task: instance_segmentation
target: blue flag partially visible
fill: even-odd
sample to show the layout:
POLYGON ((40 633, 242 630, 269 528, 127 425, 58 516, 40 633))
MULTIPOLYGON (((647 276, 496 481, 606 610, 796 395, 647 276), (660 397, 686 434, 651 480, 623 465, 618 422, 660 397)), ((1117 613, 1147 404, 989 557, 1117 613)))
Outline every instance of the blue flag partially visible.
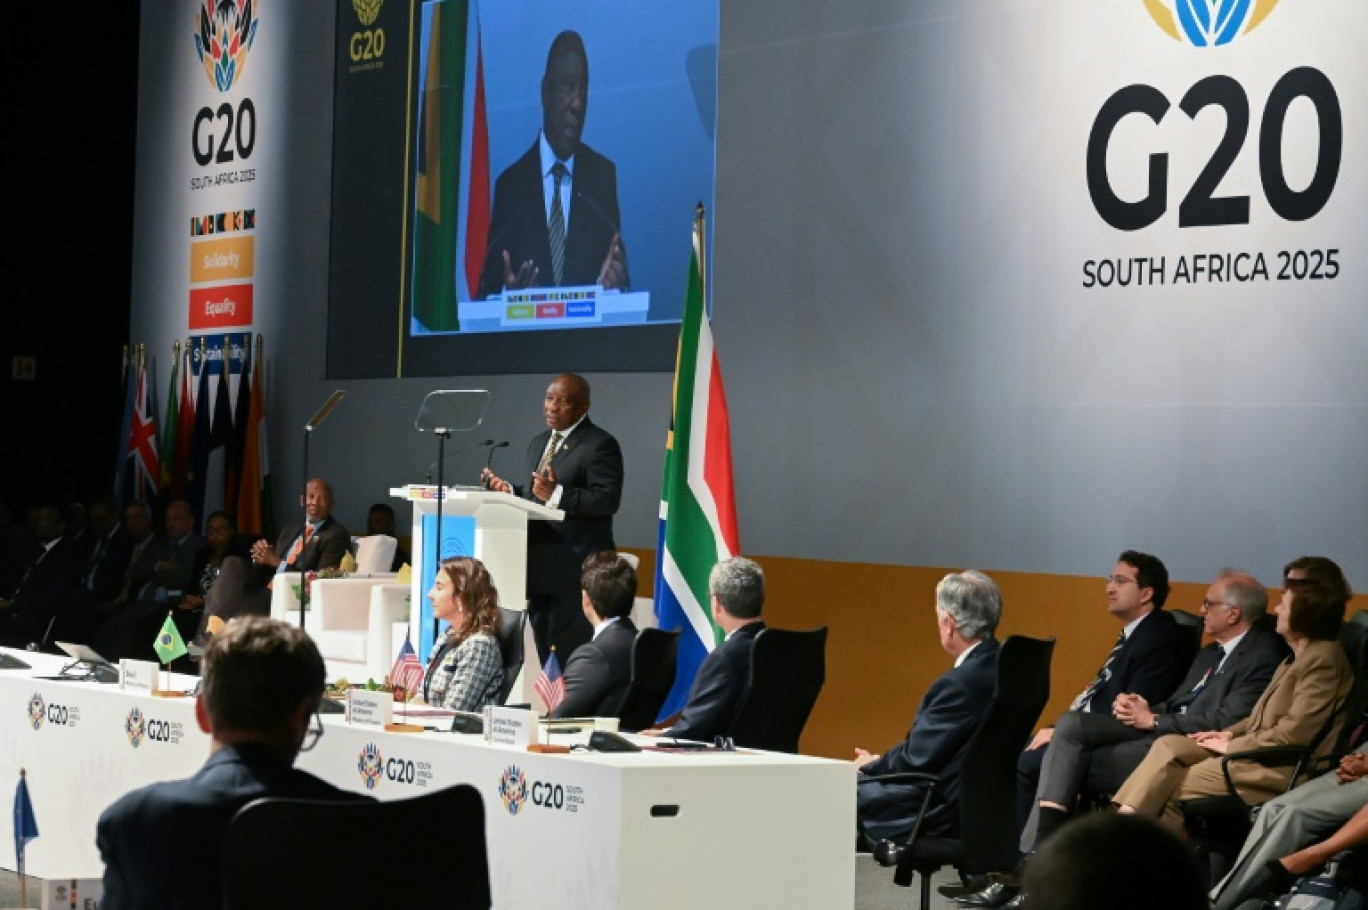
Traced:
POLYGON ((22 870, 25 847, 28 842, 37 837, 39 833, 27 785, 25 772, 21 770, 19 782, 16 791, 13 810, 14 820, 15 851, 18 864, 22 870))

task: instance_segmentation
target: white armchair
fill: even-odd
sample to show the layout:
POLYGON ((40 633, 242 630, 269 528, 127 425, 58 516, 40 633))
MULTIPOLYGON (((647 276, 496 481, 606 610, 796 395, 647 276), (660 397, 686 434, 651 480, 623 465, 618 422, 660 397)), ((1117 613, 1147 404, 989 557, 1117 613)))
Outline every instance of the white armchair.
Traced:
POLYGON ((357 568, 357 574, 376 575, 390 573, 398 543, 396 538, 384 534, 353 538, 357 568))
MULTIPOLYGON (((317 644, 326 664, 329 679, 344 677, 355 683, 369 679, 382 680, 392 667, 408 623, 410 585, 395 583, 392 573, 378 577, 318 578, 310 585, 310 606, 306 628, 317 644)), ((296 579, 290 584, 277 584, 273 589, 272 616, 297 625, 299 619, 296 579)))

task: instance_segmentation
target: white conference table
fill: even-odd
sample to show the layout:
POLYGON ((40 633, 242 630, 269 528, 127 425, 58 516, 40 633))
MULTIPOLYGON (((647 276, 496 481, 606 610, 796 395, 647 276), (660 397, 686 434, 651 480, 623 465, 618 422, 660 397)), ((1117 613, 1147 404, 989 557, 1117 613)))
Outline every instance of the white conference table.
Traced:
MULTIPOLYGON (((315 749, 300 756, 298 765, 343 788, 393 800, 460 783, 474 784, 484 798, 494 907, 605 910, 612 908, 853 908, 855 773, 850 763, 773 753, 664 754, 660 752, 540 754, 486 744, 482 736, 441 733, 404 734, 346 724, 340 716, 324 716, 325 734, 315 749), (501 784, 518 799, 501 797, 501 784)), ((33 665, 33 670, 0 670, 0 780, 15 783, 24 766, 40 834, 26 849, 27 872, 40 878, 96 878, 104 871, 94 841, 96 818, 115 797, 147 783, 193 775, 208 754, 209 739, 197 728, 191 699, 158 697, 95 683, 42 680, 67 662, 52 655, 10 652, 33 665)), ((396 845, 375 844, 339 858, 339 867, 363 863, 386 869, 396 845)), ((410 859, 431 864, 433 881, 440 880, 441 856, 427 843, 397 848, 410 859)), ((14 839, 0 836, 0 867, 15 869, 14 839)), ((194 678, 172 676, 183 686, 194 678)))

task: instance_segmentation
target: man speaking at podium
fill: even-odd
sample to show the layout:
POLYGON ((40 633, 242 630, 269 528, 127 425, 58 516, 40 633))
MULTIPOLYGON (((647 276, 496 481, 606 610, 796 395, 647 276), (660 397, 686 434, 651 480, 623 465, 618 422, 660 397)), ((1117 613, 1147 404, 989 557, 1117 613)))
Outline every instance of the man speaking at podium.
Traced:
POLYGON ((543 128, 530 149, 497 178, 488 244, 477 293, 481 300, 506 288, 600 285, 606 289, 626 290, 630 284, 626 255, 621 238, 615 164, 580 141, 587 112, 589 74, 586 50, 580 34, 566 30, 553 39, 541 84, 543 128))
POLYGON ((553 644, 562 665, 577 647, 592 638, 592 628, 581 609, 580 576, 584 559, 597 552, 615 549, 611 519, 619 508, 624 472, 620 446, 613 436, 589 420, 590 390, 586 379, 576 374, 561 374, 547 388, 543 411, 548 430, 535 436, 528 446, 526 485, 515 485, 484 468, 480 481, 489 490, 511 493, 565 512, 564 521, 529 521, 527 575, 528 611, 540 659, 544 663, 553 644))

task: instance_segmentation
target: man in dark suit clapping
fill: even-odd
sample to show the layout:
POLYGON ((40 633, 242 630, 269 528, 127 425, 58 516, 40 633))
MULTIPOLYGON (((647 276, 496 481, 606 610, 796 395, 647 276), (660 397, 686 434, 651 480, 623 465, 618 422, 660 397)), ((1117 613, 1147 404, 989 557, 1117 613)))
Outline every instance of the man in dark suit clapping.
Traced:
POLYGON ((592 640, 576 650, 566 663, 564 671, 565 698, 552 713, 552 717, 615 716, 631 680, 633 649, 638 631, 630 617, 636 590, 636 573, 630 564, 615 552, 607 551, 592 555, 585 563, 581 577, 582 603, 584 614, 594 628, 592 640))
POLYGON ((544 663, 553 644, 562 662, 591 637, 592 628, 580 606, 580 570, 585 559, 593 553, 615 549, 612 522, 620 503, 623 479, 623 456, 616 438, 589 420, 590 390, 587 381, 577 374, 562 374, 547 389, 542 412, 548 429, 534 437, 527 448, 527 483, 514 484, 485 469, 480 480, 488 489, 510 493, 564 511, 563 522, 531 521, 528 531, 527 582, 528 610, 540 659, 544 663))

